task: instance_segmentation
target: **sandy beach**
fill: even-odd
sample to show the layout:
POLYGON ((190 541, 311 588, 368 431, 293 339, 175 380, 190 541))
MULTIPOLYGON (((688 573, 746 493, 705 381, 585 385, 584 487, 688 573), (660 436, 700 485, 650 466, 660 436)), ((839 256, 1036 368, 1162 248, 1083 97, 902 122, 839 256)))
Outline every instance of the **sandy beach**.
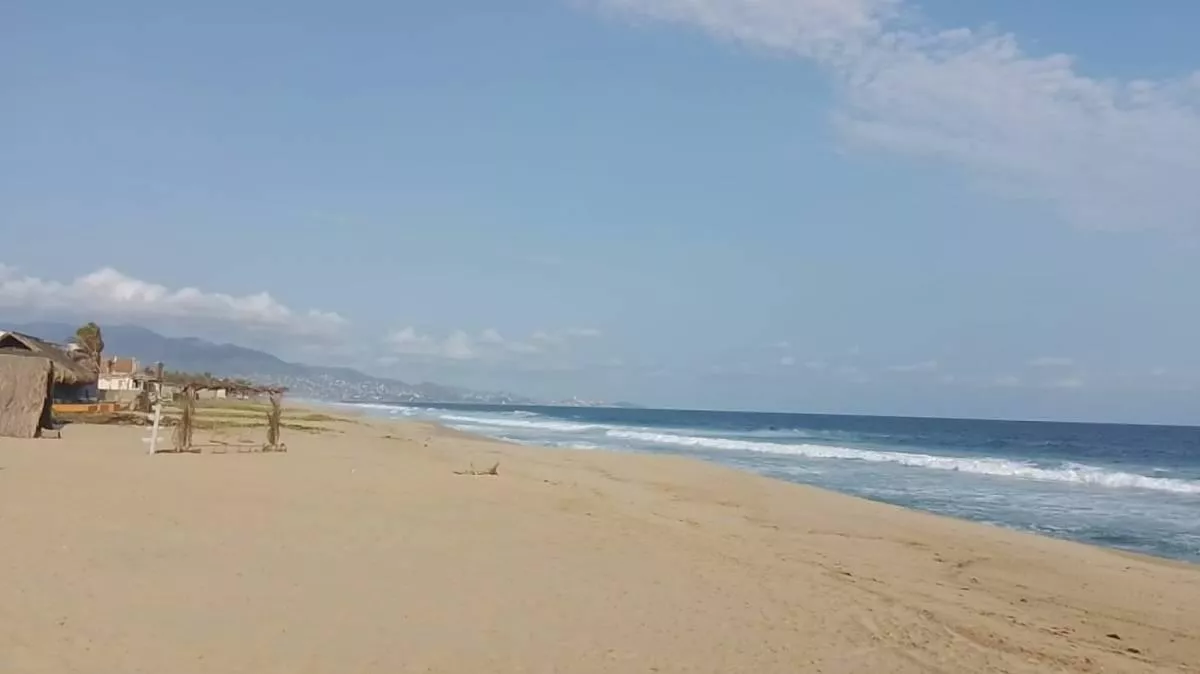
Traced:
POLYGON ((323 423, 321 432, 288 431, 286 455, 236 452, 146 456, 142 428, 70 425, 59 440, 0 440, 0 671, 7 673, 218 673, 575 672, 748 672, 1200 672, 1200 567, 1142 557, 919 513, 681 459, 511 446, 423 424, 350 418, 323 423), (496 477, 458 474, 498 463, 496 477))

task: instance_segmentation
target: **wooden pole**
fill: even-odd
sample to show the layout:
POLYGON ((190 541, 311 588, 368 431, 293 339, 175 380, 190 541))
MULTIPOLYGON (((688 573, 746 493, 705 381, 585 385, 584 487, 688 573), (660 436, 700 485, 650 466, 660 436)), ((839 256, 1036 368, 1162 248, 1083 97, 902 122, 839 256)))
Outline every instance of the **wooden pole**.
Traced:
POLYGON ((192 383, 184 388, 181 400, 181 413, 174 431, 175 450, 180 452, 191 451, 193 425, 195 409, 196 387, 192 383))
POLYGON ((149 439, 149 454, 152 455, 157 452, 157 446, 159 435, 162 411, 162 406, 161 402, 156 402, 154 406, 154 415, 150 438, 149 439))

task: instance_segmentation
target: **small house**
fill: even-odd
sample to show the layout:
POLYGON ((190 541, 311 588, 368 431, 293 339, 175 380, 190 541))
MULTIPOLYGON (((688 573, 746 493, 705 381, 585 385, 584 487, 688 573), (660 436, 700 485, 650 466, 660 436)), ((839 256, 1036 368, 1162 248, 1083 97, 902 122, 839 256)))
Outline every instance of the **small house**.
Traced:
POLYGON ((144 378, 140 376, 137 359, 130 357, 113 357, 107 359, 103 362, 98 381, 98 388, 102 391, 141 391, 144 378))
POLYGON ((130 357, 113 357, 102 361, 98 382, 98 387, 102 400, 109 401, 127 403, 137 399, 152 381, 154 376, 139 370, 137 359, 130 357))

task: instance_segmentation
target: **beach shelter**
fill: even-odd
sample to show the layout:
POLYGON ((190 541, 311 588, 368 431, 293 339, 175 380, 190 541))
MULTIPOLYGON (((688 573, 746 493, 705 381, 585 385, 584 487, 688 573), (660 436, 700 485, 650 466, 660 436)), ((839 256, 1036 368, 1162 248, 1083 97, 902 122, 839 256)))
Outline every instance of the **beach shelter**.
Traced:
POLYGON ((50 419, 52 400, 51 396, 55 380, 54 366, 50 358, 12 353, 0 353, 0 437, 33 438, 38 437, 42 429, 50 419))

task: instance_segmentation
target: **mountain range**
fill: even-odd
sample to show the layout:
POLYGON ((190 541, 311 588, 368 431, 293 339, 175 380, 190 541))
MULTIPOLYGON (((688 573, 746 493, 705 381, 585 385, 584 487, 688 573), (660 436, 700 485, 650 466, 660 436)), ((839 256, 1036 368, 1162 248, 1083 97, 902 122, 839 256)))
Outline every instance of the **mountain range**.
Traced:
MULTIPOLYGON (((411 384, 399 380, 372 376, 351 368, 310 365, 286 361, 266 352, 232 344, 222 344, 192 337, 168 337, 143 327, 128 325, 106 325, 102 327, 106 354, 133 357, 146 366, 161 362, 170 370, 249 379, 257 383, 287 387, 291 395, 309 399, 341 401, 386 402, 434 402, 500 404, 533 404, 533 400, 505 392, 483 392, 432 383, 411 384)), ((25 333, 55 342, 65 342, 75 333, 75 327, 65 323, 37 322, 18 324, 0 323, 0 329, 25 333)))

